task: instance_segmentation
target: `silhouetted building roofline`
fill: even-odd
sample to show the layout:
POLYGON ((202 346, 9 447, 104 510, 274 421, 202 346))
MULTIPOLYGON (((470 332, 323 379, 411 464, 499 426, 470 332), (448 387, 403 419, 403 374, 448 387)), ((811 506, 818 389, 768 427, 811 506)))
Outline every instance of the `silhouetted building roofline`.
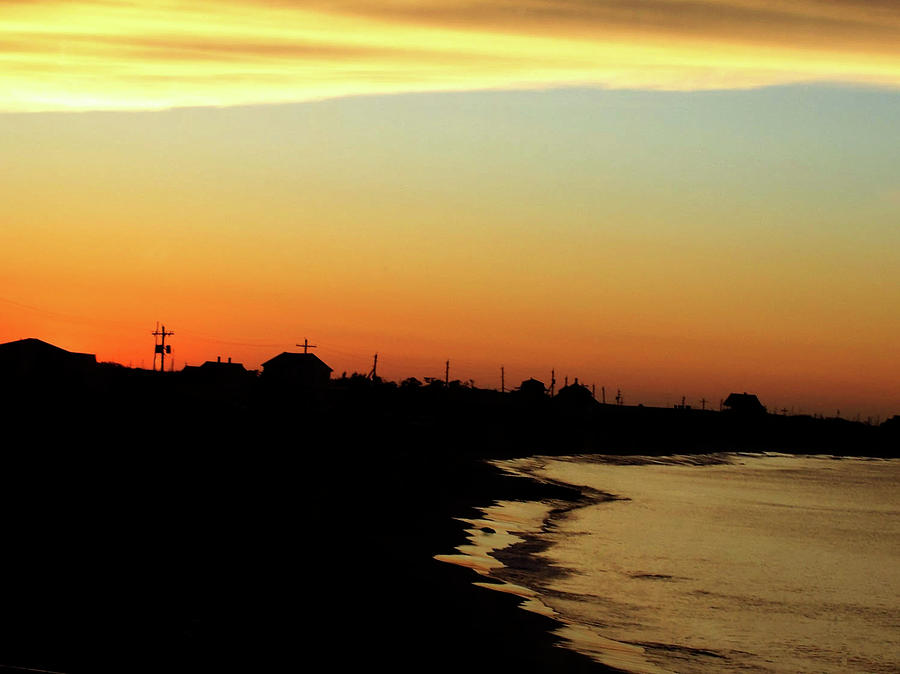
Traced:
POLYGON ((745 392, 743 393, 731 393, 725 400, 723 404, 729 411, 743 413, 765 413, 766 409, 755 394, 749 394, 745 392))
POLYGON ((22 374, 28 374, 33 371, 48 372, 52 370, 63 372, 86 371, 94 368, 97 363, 96 356, 92 354, 73 352, 61 348, 39 339, 33 338, 24 339, 0 344, 0 367, 8 374, 15 372, 22 374))
POLYGON ((327 369, 329 373, 334 370, 326 364, 314 354, 308 353, 282 352, 282 353, 262 363, 265 373, 265 368, 272 365, 278 366, 289 363, 301 363, 305 365, 318 367, 319 365, 327 369))
POLYGON ((301 353, 283 352, 262 364, 263 371, 261 376, 263 380, 288 385, 304 387, 315 387, 324 386, 329 380, 333 369, 312 353, 301 353))

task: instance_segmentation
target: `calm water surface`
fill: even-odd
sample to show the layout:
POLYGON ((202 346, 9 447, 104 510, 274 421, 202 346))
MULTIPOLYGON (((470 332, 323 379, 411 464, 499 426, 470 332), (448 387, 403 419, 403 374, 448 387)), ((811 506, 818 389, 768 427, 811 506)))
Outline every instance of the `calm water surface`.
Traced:
POLYGON ((589 504, 573 508, 551 503, 500 502, 484 510, 483 519, 471 520, 470 544, 439 559, 470 566, 486 576, 486 586, 522 595, 526 608, 557 616, 565 645, 630 672, 900 672, 900 461, 789 456, 768 454, 654 458, 589 456, 554 458, 538 457, 499 464, 510 472, 588 488, 589 504), (531 563, 517 564, 526 555, 531 563))

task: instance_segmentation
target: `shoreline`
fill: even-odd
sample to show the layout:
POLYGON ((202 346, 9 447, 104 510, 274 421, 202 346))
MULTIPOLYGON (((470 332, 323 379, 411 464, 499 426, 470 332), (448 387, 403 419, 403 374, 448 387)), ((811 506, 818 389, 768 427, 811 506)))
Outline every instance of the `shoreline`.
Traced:
POLYGON ((18 523, 9 533, 5 571, 18 581, 8 589, 0 623, 6 638, 0 653, 0 665, 74 674, 245 672, 276 672, 324 657, 330 664, 361 668, 383 663, 401 671, 610 672, 586 657, 558 646, 555 620, 519 609, 519 598, 477 587, 475 573, 432 559, 465 541, 464 524, 455 519, 494 499, 571 495, 572 491, 505 476, 482 460, 436 452, 426 456, 403 451, 384 456, 322 451, 299 460, 279 452, 249 454, 230 443, 214 460, 208 452, 152 459, 145 455, 72 455, 56 450, 49 464, 47 452, 14 461, 5 457, 4 476, 15 483, 2 496, 7 513, 17 513, 18 523))
MULTIPOLYGON (((518 610, 547 618, 553 622, 547 627, 556 646, 581 656, 590 662, 586 671, 609 672, 625 672, 603 661, 601 656, 594 657, 576 647, 584 639, 578 634, 579 628, 558 615, 545 601, 547 583, 569 573, 568 569, 541 564, 535 557, 553 545, 542 534, 573 511, 602 502, 622 500, 617 496, 588 487, 541 478, 511 466, 502 466, 497 462, 488 462, 512 489, 505 492, 499 488, 492 505, 482 504, 473 518, 460 518, 465 525, 465 544, 456 548, 460 554, 438 555, 440 561, 477 574, 478 586, 497 594, 506 594, 516 597, 518 610)), ((624 644, 615 644, 621 648, 630 648, 624 644)), ((534 457, 522 457, 530 462, 534 457)))
MULTIPOLYGON (((8 643, 0 649, 0 664, 77 674, 279 671, 316 657, 361 668, 385 661, 400 670, 602 672, 615 671, 558 645, 557 620, 518 609, 520 598, 476 586, 477 574, 432 559, 465 542, 465 526, 453 518, 477 515, 477 508, 495 500, 579 499, 580 490, 506 475, 486 461, 548 453, 545 429, 513 424, 519 417, 470 416, 467 406, 434 406, 435 416, 358 403, 343 412, 283 404, 264 413, 223 407, 176 406, 165 433, 137 426, 131 406, 144 401, 123 396, 98 419, 80 407, 39 407, 17 416, 7 409, 12 449, 0 455, 9 556, 3 568, 11 579, 0 624, 8 643)), ((555 446, 559 455, 611 450, 570 439, 555 446)), ((621 454, 643 453, 633 447, 621 447, 621 454)))
MULTIPOLYGON (((577 582, 570 587, 565 579, 562 585, 553 585, 553 581, 560 576, 556 574, 545 575, 546 570, 560 569, 564 575, 568 566, 577 569, 585 568, 590 570, 584 572, 587 578, 592 578, 593 566, 581 567, 582 563, 591 564, 596 559, 604 559, 600 548, 577 547, 578 555, 567 555, 567 553, 549 555, 542 565, 538 559, 537 569, 529 558, 552 545, 541 532, 546 527, 552 530, 559 521, 560 516, 564 519, 578 508, 566 507, 548 510, 540 531, 536 531, 533 527, 528 527, 521 533, 516 530, 516 535, 524 539, 524 542, 506 546, 490 553, 491 555, 501 561, 505 566, 498 569, 491 569, 491 576, 497 579, 526 587, 534 592, 538 601, 547 606, 554 606, 567 613, 565 602, 580 596, 584 597, 585 606, 592 603, 587 598, 593 598, 596 591, 598 597, 605 597, 612 601, 624 602, 623 607, 632 600, 630 593, 634 590, 634 596, 641 596, 641 590, 622 583, 608 584, 579 584, 578 577, 574 578, 577 582), (517 566, 522 563, 519 557, 520 552, 525 554, 525 563, 521 575, 517 574, 517 566), (545 593, 544 580, 551 582, 551 589, 545 593), (556 605, 552 601, 554 596, 564 602, 556 605), (589 549, 594 551, 585 557, 584 551, 589 549), (553 587, 559 588, 560 592, 554 593, 553 587), (623 594, 619 592, 622 587, 627 588, 623 594), (607 588, 606 592, 602 591, 603 586, 607 588), (559 563, 562 567, 555 567, 559 563)), ((583 624, 579 621, 580 612, 577 608, 570 614, 576 618, 573 625, 576 629, 560 631, 560 635, 570 640, 579 652, 598 655, 602 662, 608 662, 615 666, 625 667, 630 671, 657 671, 656 667, 661 666, 665 667, 665 660, 656 660, 665 651, 676 651, 680 653, 680 657, 703 660, 707 658, 729 658, 750 655, 742 650, 744 644, 756 644, 755 640, 739 641, 738 647, 732 642, 723 641, 721 646, 708 639, 692 640, 685 637, 688 632, 672 632, 677 636, 671 637, 638 638, 639 625, 644 625, 645 621, 632 617, 633 630, 620 633, 617 638, 626 640, 617 642, 595 633, 592 628, 584 628, 595 623, 588 621, 583 624), (653 654, 654 658, 646 662, 646 666, 636 661, 629 666, 628 660, 623 657, 622 647, 634 646, 635 650, 634 657, 640 659, 643 655, 637 652, 647 648, 648 654, 653 654), (609 659, 603 659, 608 652, 609 659)), ((810 455, 804 454, 792 454, 781 452, 768 452, 752 453, 740 452, 733 455, 687 456, 634 456, 622 457, 613 455, 602 457, 599 462, 609 465, 613 470, 620 469, 630 474, 630 466, 639 465, 651 467, 665 467, 669 466, 689 468, 710 466, 715 467, 720 466, 728 470, 730 463, 736 470, 744 470, 745 464, 750 471, 757 470, 754 463, 744 463, 745 460, 767 460, 771 463, 763 465, 789 472, 808 469, 803 465, 809 460, 809 471, 819 471, 819 475, 831 476, 835 470, 844 470, 844 468, 836 469, 833 462, 838 461, 854 472, 842 472, 836 474, 849 476, 848 485, 856 485, 860 484, 854 476, 869 475, 873 477, 872 487, 880 485, 882 497, 887 493, 883 490, 890 485, 892 476, 896 474, 896 458, 845 456, 829 454, 810 455), (874 465, 873 462, 886 464, 884 466, 874 465)), ((571 478, 580 479, 582 475, 589 474, 589 466, 598 458, 590 455, 578 455, 569 457, 546 457, 552 461, 560 459, 564 462, 573 460, 579 464, 585 464, 584 469, 587 473, 567 471, 549 471, 548 475, 542 474, 539 467, 542 466, 542 457, 534 457, 534 461, 529 459, 523 463, 516 461, 510 461, 509 471, 529 473, 536 468, 538 472, 533 479, 542 480, 546 478, 552 483, 556 482, 552 476, 558 477, 565 481, 560 484, 577 486, 580 482, 574 482, 571 478)), ((567 531, 575 537, 587 530, 601 532, 605 532, 608 540, 636 542, 627 536, 616 536, 607 531, 607 527, 598 523, 605 521, 602 517, 591 520, 578 519, 573 529, 564 527, 560 531, 567 531), (584 525, 585 520, 592 524, 584 525)), ((682 568, 680 576, 668 575, 658 575, 648 571, 647 563, 644 559, 644 564, 631 567, 631 572, 625 574, 637 579, 651 579, 655 583, 657 578, 665 580, 674 579, 681 581, 690 580, 682 568)), ((869 644, 870 651, 860 650, 860 658, 867 656, 871 658, 873 663, 877 662, 884 666, 884 660, 878 660, 891 651, 883 650, 891 640, 886 641, 882 630, 881 642, 875 641, 869 644), (875 650, 871 650, 873 643, 875 650)), ((636 493, 641 495, 642 500, 650 501, 655 494, 665 493, 665 487, 644 493, 639 491, 637 487, 640 483, 637 477, 632 477, 631 489, 623 489, 620 493, 627 496, 619 500, 631 501, 631 497, 637 498, 636 493)), ((515 512, 515 505, 504 504, 499 504, 495 512, 501 522, 514 518, 515 512), (513 510, 504 510, 509 506, 513 510)), ((676 603, 661 602, 650 607, 642 606, 647 625, 653 625, 653 612, 676 603)), ((608 563, 598 566, 601 576, 605 577, 607 572, 617 568, 618 557, 605 558, 608 563)), ((833 648, 829 651, 824 645, 819 645, 820 651, 833 659, 828 661, 831 666, 840 660, 833 660, 835 655, 845 651, 833 648)), ((598 601, 591 616, 597 616, 603 623, 606 606, 602 600, 598 601), (605 610, 596 610, 597 605, 605 610)), ((615 480, 600 480, 584 478, 596 487, 607 488, 603 485, 620 484, 615 480)), ((855 507, 861 502, 858 494, 849 501, 851 507, 847 511, 848 515, 856 512, 855 507)), ((766 620, 757 618, 755 623, 747 623, 754 626, 746 633, 756 635, 756 626, 765 624, 766 620)), ((854 623, 856 636, 862 634, 869 635, 867 631, 859 632, 859 625, 854 623)), ((492 518, 487 512, 480 521, 489 523, 492 518)), ((797 631, 799 638, 808 637, 808 632, 797 631)), ((716 671, 721 665, 711 664, 709 671, 716 671)), ((811 642, 807 640, 808 645, 816 649, 814 638, 811 642)), ((774 505, 764 500, 761 505, 766 507, 774 505)), ((665 568, 660 574, 676 573, 665 568)), ((709 473, 704 470, 702 474, 718 474, 716 469, 709 473)), ((632 527, 631 531, 643 531, 641 527, 632 527)), ((782 653, 780 657, 789 660, 789 654, 782 653)), ((623 533, 619 529, 611 528, 610 532, 623 533)), ((771 643, 760 639, 759 644, 767 645, 771 643)), ((829 482, 814 482, 820 487, 829 482)), ((874 611, 881 610, 876 601, 874 611)), ((566 551, 569 547, 564 543, 561 548, 566 551)), ((648 570, 654 570, 652 560, 648 570)), ((527 512, 528 504, 523 504, 526 508, 521 512, 527 512)), ((814 498, 811 503, 821 503, 814 498)), ((714 577, 716 576, 698 576, 698 578, 714 577)), ((761 479, 760 484, 766 483, 766 479, 761 479)), ((609 511, 607 511, 607 523, 609 523, 609 511)), ((832 668, 827 671, 843 671, 832 668)), ((636 545, 634 549, 639 549, 641 545, 636 545)), ((650 560, 660 559, 651 556, 650 560)), ((789 601, 785 599, 786 605, 790 605, 789 601)), ((889 503, 883 500, 878 503, 889 503)), ((823 597, 829 596, 826 591, 823 597)), ((607 497, 601 501, 609 501, 607 497)), ((750 589, 751 597, 754 590, 750 589)), ((842 642, 846 648, 847 642, 842 642)), ((609 573, 610 578, 615 574, 609 573)), ((881 630, 885 629, 882 623, 881 630)), ((763 649, 760 653, 767 652, 763 649)), ((815 510, 816 506, 810 506, 815 510)), ((673 618, 672 624, 676 624, 673 618)), ((687 666, 686 662, 681 665, 687 666)))
MULTIPOLYGON (((418 654, 411 658, 406 654, 410 670, 423 666, 440 653, 439 660, 428 665, 442 670, 552 672, 614 672, 587 657, 560 646, 561 639, 552 633, 560 624, 557 620, 520 609, 521 597, 485 589, 474 584, 484 578, 472 570, 436 560, 433 556, 450 552, 466 541, 466 524, 457 518, 476 516, 479 507, 500 499, 578 498, 577 490, 543 484, 535 480, 510 477, 481 459, 448 460, 444 457, 429 466, 436 481, 414 481, 400 473, 394 473, 396 509, 403 526, 392 530, 392 539, 386 546, 395 562, 418 559, 418 568, 409 569, 398 599, 407 605, 399 613, 420 617, 427 616, 436 621, 429 626, 417 629, 413 640, 419 640, 418 654)), ((417 470, 425 468, 421 463, 411 462, 409 466, 417 470)))

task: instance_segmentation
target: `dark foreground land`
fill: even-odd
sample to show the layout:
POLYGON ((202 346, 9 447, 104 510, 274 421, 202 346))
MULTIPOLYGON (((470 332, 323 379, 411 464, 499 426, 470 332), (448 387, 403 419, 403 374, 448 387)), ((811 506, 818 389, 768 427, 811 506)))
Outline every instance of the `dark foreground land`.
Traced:
POLYGON ((431 559, 464 541, 462 525, 452 517, 474 513, 471 506, 504 497, 569 496, 505 477, 471 458, 397 453, 384 457, 364 454, 322 437, 312 446, 289 443, 273 448, 269 442, 241 432, 212 446, 179 445, 157 452, 147 446, 135 455, 124 445, 115 451, 98 451, 95 442, 63 448, 8 450, 3 463, 3 558, 0 663, 59 672, 258 672, 356 670, 383 665, 395 671, 603 671, 584 658, 553 646, 551 620, 516 609, 516 598, 472 586, 474 572, 431 559))
POLYGON ((463 525, 454 519, 498 499, 577 498, 577 493, 499 475, 482 460, 502 456, 593 451, 677 452, 740 449, 774 449, 893 455, 897 428, 766 415, 750 418, 669 410, 607 409, 578 398, 563 406, 548 399, 497 399, 496 392, 384 389, 360 380, 317 392, 257 389, 250 393, 186 387, 175 378, 116 375, 101 386, 21 389, 3 401, 2 498, 2 574, 0 578, 0 664, 61 672, 268 672, 370 668, 380 664, 399 671, 605 671, 587 659, 555 646, 551 620, 516 609, 517 598, 472 586, 474 572, 432 560, 464 541, 463 525))

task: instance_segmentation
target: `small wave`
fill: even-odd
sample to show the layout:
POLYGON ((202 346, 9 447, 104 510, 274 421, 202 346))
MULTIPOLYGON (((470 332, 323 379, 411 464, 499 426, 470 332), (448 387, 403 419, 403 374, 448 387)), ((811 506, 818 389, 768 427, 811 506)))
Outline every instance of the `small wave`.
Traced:
POLYGON ((664 651, 667 653, 675 653, 693 656, 703 656, 721 659, 725 659, 726 656, 713 650, 686 646, 682 645, 643 641, 630 641, 627 642, 641 647, 651 651, 664 651))
POLYGON ((649 573, 635 573, 633 574, 629 574, 631 578, 638 579, 670 581, 685 581, 690 579, 682 577, 667 574, 649 573))
POLYGON ((556 458, 563 461, 628 466, 653 465, 673 465, 696 466, 726 465, 735 463, 736 453, 712 453, 708 454, 686 455, 681 454, 659 455, 616 455, 600 454, 576 455, 556 458))

